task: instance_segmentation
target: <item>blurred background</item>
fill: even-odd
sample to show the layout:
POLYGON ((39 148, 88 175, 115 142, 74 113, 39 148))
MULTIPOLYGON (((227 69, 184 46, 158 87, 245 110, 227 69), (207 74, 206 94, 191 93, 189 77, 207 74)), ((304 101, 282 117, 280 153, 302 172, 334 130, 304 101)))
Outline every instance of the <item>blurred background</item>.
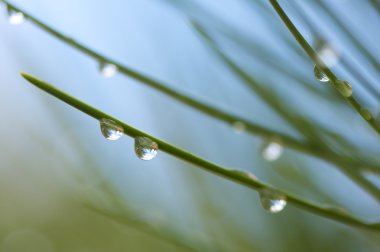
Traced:
MULTIPOLYGON (((0 252, 40 252, 203 251, 380 251, 380 234, 353 227, 320 217, 289 205, 279 214, 268 213, 261 206, 256 192, 201 170, 161 152, 151 161, 141 161, 134 154, 132 138, 124 136, 118 141, 108 141, 101 135, 98 122, 30 85, 18 75, 21 71, 37 76, 91 105, 139 129, 188 151, 225 167, 250 171, 263 181, 317 203, 342 208, 367 222, 380 222, 380 206, 378 201, 333 165, 321 159, 285 148, 280 157, 272 161, 263 158, 262 151, 268 140, 248 134, 203 114, 119 73, 111 78, 104 78, 100 72, 98 62, 48 34, 27 20, 21 25, 9 25, 5 4, 1 4, 0 27, 0 108, 3 116, 0 133, 0 252)), ((337 93, 331 86, 315 80, 312 61, 308 60, 267 2, 263 0, 139 0, 83 1, 11 0, 14 4, 63 33, 91 48, 136 70, 163 82, 174 89, 272 130, 276 130, 300 140, 317 138, 338 153, 364 165, 354 168, 380 191, 380 158, 379 137, 337 93), (257 81, 253 86, 242 77, 241 70, 257 81), (369 170, 363 163, 370 163, 374 166, 369 170)), ((366 0, 302 1, 279 1, 307 40, 320 51, 340 78, 350 82, 356 97, 378 118, 380 110, 378 60, 380 56, 379 2, 366 0)))

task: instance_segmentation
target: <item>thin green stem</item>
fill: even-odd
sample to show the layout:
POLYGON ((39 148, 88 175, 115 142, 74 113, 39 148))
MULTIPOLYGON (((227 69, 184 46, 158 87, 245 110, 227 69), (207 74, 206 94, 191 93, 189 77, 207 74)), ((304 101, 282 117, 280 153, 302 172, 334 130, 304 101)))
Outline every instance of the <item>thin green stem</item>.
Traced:
MULTIPOLYGON (((269 0, 275 10, 286 26, 300 45, 315 64, 320 67, 327 76, 335 88, 336 88, 335 84, 338 79, 335 75, 320 58, 305 39, 292 22, 278 3, 277 0, 269 0)), ((353 95, 347 97, 343 96, 349 104, 351 104, 354 108, 369 125, 380 135, 380 126, 373 117, 366 117, 362 112, 365 108, 355 99, 353 95)))
POLYGON ((380 2, 379 2, 376 0, 369 0, 369 1, 372 6, 376 11, 378 15, 379 17, 380 15, 380 2))
POLYGON ((90 116, 98 120, 106 118, 114 121, 123 127, 125 134, 133 138, 140 136, 149 137, 159 145, 161 151, 165 152, 177 158, 197 166, 207 171, 230 180, 241 184, 247 187, 258 191, 262 189, 267 189, 277 191, 287 197, 288 202, 298 207, 318 215, 334 220, 350 225, 364 228, 370 230, 380 232, 380 223, 366 223, 342 211, 329 207, 322 207, 293 195, 273 187, 258 180, 252 178, 234 170, 230 170, 189 153, 165 142, 146 133, 134 128, 119 120, 65 93, 51 85, 28 74, 22 73, 22 76, 28 81, 37 87, 90 116))
MULTIPOLYGON (((229 39, 241 47, 245 49, 251 53, 256 57, 262 62, 266 64, 269 68, 282 74, 288 77, 298 83, 302 84, 302 87, 306 88, 312 92, 317 94, 322 97, 326 97, 326 94, 332 94, 330 93, 326 93, 313 83, 305 79, 300 72, 291 71, 283 62, 279 60, 277 55, 274 55, 272 51, 259 43, 258 43, 253 40, 249 40, 245 38, 245 34, 230 30, 225 32, 226 28, 224 24, 222 33, 229 39)), ((336 96, 330 95, 329 99, 335 98, 336 96)))
MULTIPOLYGON (((299 56, 302 58, 301 53, 302 55, 302 50, 295 44, 293 42, 291 37, 284 33, 280 26, 276 22, 272 22, 272 26, 276 28, 272 31, 274 35, 278 35, 281 34, 283 40, 285 45, 299 56)), ((272 19, 275 15, 271 10, 269 6, 267 8, 261 1, 253 0, 248 0, 251 4, 252 9, 256 12, 258 11, 257 6, 261 7, 260 8, 260 12, 266 11, 265 12, 268 19, 272 19)))

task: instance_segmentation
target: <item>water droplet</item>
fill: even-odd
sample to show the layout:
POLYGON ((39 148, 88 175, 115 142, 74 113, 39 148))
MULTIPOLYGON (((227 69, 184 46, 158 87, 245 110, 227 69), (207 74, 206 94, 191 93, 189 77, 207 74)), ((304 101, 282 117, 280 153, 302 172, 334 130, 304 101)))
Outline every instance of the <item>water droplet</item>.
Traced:
POLYGON ((361 108, 360 111, 361 116, 366 120, 368 121, 371 120, 372 116, 371 112, 367 109, 365 108, 361 108))
POLYGON ((104 137, 109 140, 117 140, 123 135, 124 131, 123 127, 118 124, 112 120, 103 118, 103 119, 100 120, 100 125, 101 131, 104 137))
POLYGON ((272 140, 272 141, 265 143, 262 148, 262 156, 265 160, 270 161, 274 161, 278 159, 281 155, 283 151, 283 147, 279 141, 277 140, 272 140))
POLYGON ((332 45, 325 40, 323 39, 318 39, 316 43, 316 52, 323 62, 329 67, 331 67, 337 64, 339 60, 339 54, 336 49, 332 47, 332 45))
POLYGON ((328 82, 329 80, 329 79, 325 73, 316 65, 314 65, 314 75, 317 80, 321 82, 328 82))
POLYGON ((252 180, 257 180, 257 177, 252 173, 248 171, 244 170, 231 170, 235 173, 248 178, 252 180))
POLYGON ((17 25, 21 24, 25 21, 25 17, 23 13, 15 10, 9 6, 7 6, 8 22, 13 25, 17 25))
POLYGON ((353 95, 351 94, 353 93, 351 85, 346 81, 342 80, 337 80, 334 84, 335 88, 345 97, 347 98, 353 95))
POLYGON ((135 152, 138 158, 142 160, 150 160, 154 158, 157 154, 158 148, 158 144, 149 138, 147 137, 136 137, 135 140, 135 152))
POLYGON ((265 210, 269 211, 271 213, 277 213, 283 210, 287 204, 286 197, 280 193, 279 192, 268 189, 264 189, 260 190, 259 193, 261 204, 265 210))
POLYGON ((102 76, 106 78, 110 78, 114 76, 118 70, 117 66, 113 64, 104 62, 101 62, 99 66, 100 71, 102 76))
POLYGON ((245 132, 246 128, 246 126, 243 122, 237 121, 233 123, 232 126, 233 130, 236 134, 240 134, 244 132, 245 132))

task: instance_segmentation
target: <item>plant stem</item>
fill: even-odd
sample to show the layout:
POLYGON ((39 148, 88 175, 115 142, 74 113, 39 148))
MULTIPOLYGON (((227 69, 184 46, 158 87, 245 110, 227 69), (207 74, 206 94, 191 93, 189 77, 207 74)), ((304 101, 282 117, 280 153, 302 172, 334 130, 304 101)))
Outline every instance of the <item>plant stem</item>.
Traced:
POLYGON ((262 189, 267 189, 277 191, 287 197, 288 202, 298 207, 318 215, 344 223, 350 225, 364 228, 370 230, 380 232, 380 223, 366 223, 342 211, 329 207, 322 207, 273 187, 258 180, 242 175, 242 173, 227 169, 223 167, 210 162, 178 148, 148 134, 132 127, 117 119, 95 108, 90 106, 83 102, 65 93, 51 85, 28 74, 22 73, 20 74, 28 81, 37 87, 90 116, 98 120, 106 118, 114 121, 123 127, 125 134, 133 138, 140 136, 149 137, 158 144, 161 150, 175 157, 195 165, 207 171, 230 180, 241 184, 247 187, 258 191, 262 189))
MULTIPOLYGON (((268 0, 271 4, 288 29, 313 62, 319 67, 320 67, 327 76, 333 85, 338 79, 335 75, 319 57, 306 40, 301 34, 286 14, 282 8, 278 3, 277 0, 268 0)), ((348 97, 344 97, 354 108, 367 123, 380 135, 380 126, 373 117, 367 118, 360 112, 365 109, 352 95, 348 97)))
POLYGON ((374 9, 375 9, 378 15, 380 16, 380 2, 379 2, 376 0, 369 0, 369 1, 374 9))

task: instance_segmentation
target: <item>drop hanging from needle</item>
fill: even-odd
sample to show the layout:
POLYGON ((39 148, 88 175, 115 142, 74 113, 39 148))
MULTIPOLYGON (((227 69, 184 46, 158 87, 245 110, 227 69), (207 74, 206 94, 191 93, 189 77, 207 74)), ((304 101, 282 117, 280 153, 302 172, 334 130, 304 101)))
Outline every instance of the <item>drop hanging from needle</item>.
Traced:
POLYGON ((283 147, 280 140, 276 138, 273 138, 263 144, 261 151, 261 155, 264 160, 269 161, 274 161, 278 159, 282 155, 283 151, 283 147))
POLYGON ((7 7, 8 22, 13 25, 19 25, 25 22, 25 15, 21 12, 17 11, 9 6, 8 4, 7 7))
POLYGON ((281 211, 285 208, 287 204, 286 197, 280 193, 276 191, 274 191, 270 189, 264 188, 266 189, 261 189, 259 192, 260 200, 262 207, 267 211, 271 213, 277 213, 281 211))
POLYGON ((100 127, 102 135, 107 139, 112 141, 117 140, 123 135, 124 131, 123 127, 118 124, 112 120, 104 118, 99 121, 100 123, 100 127))
POLYGON ((142 160, 150 160, 156 157, 156 156, 158 152, 158 144, 149 138, 147 137, 136 137, 135 140, 134 149, 135 147, 135 152, 138 158, 142 160))
POLYGON ((114 76, 117 73, 118 69, 116 65, 110 63, 104 62, 100 62, 99 65, 99 70, 101 74, 104 78, 110 78, 114 76))

